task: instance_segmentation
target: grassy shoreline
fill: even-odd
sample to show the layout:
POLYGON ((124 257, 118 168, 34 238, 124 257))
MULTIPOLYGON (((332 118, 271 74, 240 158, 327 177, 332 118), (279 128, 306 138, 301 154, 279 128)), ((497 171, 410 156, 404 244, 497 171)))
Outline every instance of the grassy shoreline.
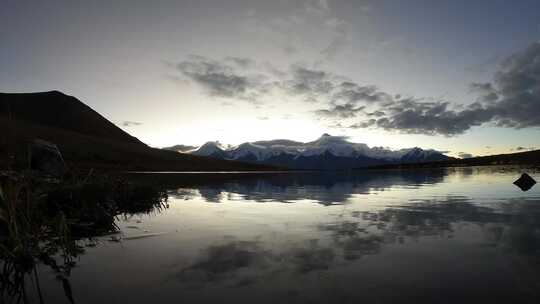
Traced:
POLYGON ((117 216, 139 213, 148 213, 167 208, 167 194, 165 190, 151 185, 129 181, 118 176, 111 176, 99 174, 89 174, 85 176, 72 175, 60 180, 46 178, 30 172, 0 172, 0 299, 18 303, 28 303, 31 296, 42 299, 36 269, 37 265, 44 265, 51 269, 62 286, 68 301, 73 302, 69 280, 71 270, 76 264, 77 257, 84 253, 84 240, 90 240, 95 237, 120 231, 114 222, 117 216), (33 286, 35 290, 28 290, 27 286, 33 286))

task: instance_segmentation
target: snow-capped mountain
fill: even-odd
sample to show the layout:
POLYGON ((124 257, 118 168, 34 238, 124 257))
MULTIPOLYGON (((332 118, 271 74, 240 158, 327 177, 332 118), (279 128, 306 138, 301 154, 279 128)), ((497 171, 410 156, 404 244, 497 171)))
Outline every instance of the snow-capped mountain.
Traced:
POLYGON ((324 134, 315 141, 305 143, 283 139, 264 141, 250 142, 231 147, 226 147, 217 142, 208 142, 198 148, 185 152, 197 155, 225 159, 287 167, 297 169, 347 169, 394 163, 411 163, 446 160, 451 158, 435 150, 424 150, 417 147, 408 149, 392 150, 381 147, 370 147, 362 143, 355 143, 348 141, 346 137, 324 134))
POLYGON ((229 158, 229 154, 225 147, 222 145, 217 141, 214 142, 210 141, 211 142, 207 142, 195 150, 187 151, 187 153, 203 156, 208 156, 216 158, 221 158, 225 159, 229 158))

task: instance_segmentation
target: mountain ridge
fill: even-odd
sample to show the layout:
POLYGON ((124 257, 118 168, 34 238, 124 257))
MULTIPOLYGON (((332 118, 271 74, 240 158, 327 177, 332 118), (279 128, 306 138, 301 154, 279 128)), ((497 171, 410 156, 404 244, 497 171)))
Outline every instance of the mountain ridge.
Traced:
POLYGON ((283 139, 248 142, 235 146, 226 146, 216 141, 207 142, 196 149, 185 151, 185 153, 216 158, 286 167, 294 169, 322 169, 326 170, 337 169, 346 169, 398 163, 411 163, 448 160, 453 159, 440 152, 432 149, 425 150, 417 147, 397 150, 392 150, 381 147, 370 147, 363 143, 354 143, 342 136, 335 136, 325 133, 314 141, 304 142, 283 139))

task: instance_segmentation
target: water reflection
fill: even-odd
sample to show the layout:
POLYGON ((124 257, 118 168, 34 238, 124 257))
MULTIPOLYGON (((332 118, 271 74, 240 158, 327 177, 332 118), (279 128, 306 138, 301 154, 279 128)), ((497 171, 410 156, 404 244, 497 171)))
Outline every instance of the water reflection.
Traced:
POLYGON ((346 303, 360 300, 386 302, 394 302, 400 298, 386 293, 380 284, 396 287, 396 291, 420 302, 447 302, 469 300, 479 298, 491 301, 504 300, 509 301, 536 302, 540 283, 540 196, 536 193, 520 197, 520 193, 512 192, 509 185, 500 186, 502 182, 510 184, 514 173, 503 171, 479 171, 469 168, 456 171, 429 171, 420 175, 416 172, 381 173, 335 177, 302 175, 290 176, 286 184, 264 177, 246 182, 234 181, 199 187, 195 190, 178 189, 176 197, 190 201, 202 198, 207 202, 291 202, 309 200, 325 206, 348 205, 349 207, 319 222, 310 223, 310 232, 298 240, 271 240, 259 235, 253 239, 222 239, 201 250, 191 263, 177 274, 178 281, 192 288, 213 288, 217 287, 263 289, 262 285, 269 284, 279 289, 283 281, 310 280, 312 274, 331 276, 343 286, 335 290, 321 292, 327 282, 315 281, 300 289, 288 289, 278 298, 283 301, 319 303, 342 301, 346 303), (350 276, 375 281, 378 287, 350 286, 350 276), (374 200, 374 195, 383 197, 376 199, 386 205, 382 208, 358 206, 366 196, 374 200), (456 194, 449 193, 453 185, 472 183, 471 188, 456 194), (386 264, 399 264, 405 274, 387 269, 386 264), (421 280, 422 285, 411 288, 407 280, 421 280), (433 194, 425 194, 419 190, 432 185, 433 194), (406 189, 407 193, 396 198, 396 189, 406 189), (420 279, 410 272, 423 273, 427 278, 420 279), (481 187, 487 187, 492 193, 484 193, 481 187), (402 259, 411 265, 395 263, 402 259), (369 262, 362 262, 367 256, 369 262))
MULTIPOLYGON (((378 211, 353 211, 342 215, 336 220, 317 225, 318 238, 275 244, 260 239, 247 241, 222 239, 202 250, 192 263, 177 274, 177 279, 188 288, 215 288, 220 285, 229 288, 252 288, 259 291, 265 283, 280 289, 281 281, 310 280, 310 274, 333 276, 335 280, 344 284, 350 284, 347 278, 354 277, 367 279, 379 278, 381 285, 390 280, 397 293, 415 295, 416 300, 428 302, 439 300, 444 303, 453 302, 447 299, 462 301, 478 297, 487 301, 495 301, 500 298, 507 301, 534 302, 538 299, 538 289, 540 282, 540 199, 515 199, 490 208, 475 205, 473 201, 465 197, 449 197, 435 200, 414 200, 409 203, 378 211), (422 282, 422 286, 411 286, 406 282, 414 271, 428 276, 422 282), (395 278, 394 270, 389 271, 385 265, 397 264, 395 259, 409 260, 411 265, 400 265, 402 273, 395 278), (383 258, 372 258, 367 262, 358 264, 364 257, 383 255, 387 249, 391 254, 386 253, 383 258), (411 251, 420 257, 406 256, 411 251), (446 287, 441 290, 439 286, 443 280, 446 287), (435 250, 439 244, 443 247, 443 251, 435 250), (425 293, 417 295, 415 287, 425 293), (368 275, 358 275, 364 270, 368 275), (428 246, 420 244, 428 241, 428 246)), ((302 295, 300 302, 319 303, 347 299, 344 303, 362 300, 371 301, 377 299, 383 302, 394 302, 398 299, 382 290, 373 290, 364 286, 348 286, 325 294, 320 299, 303 287, 293 292, 286 292, 279 299, 283 301, 292 301, 302 295)), ((325 288, 326 281, 317 280, 308 285, 319 290, 325 288)))
MULTIPOLYGON (((150 177, 169 187, 170 208, 156 214, 117 217, 115 224, 121 229, 121 236, 114 244, 100 237, 94 248, 88 248, 70 277, 73 298, 84 303, 125 302, 135 303, 162 302, 212 303, 220 301, 243 303, 353 303, 361 302, 376 303, 412 302, 417 303, 497 302, 537 303, 540 297, 540 193, 534 188, 525 193, 511 183, 521 173, 519 169, 495 168, 467 169, 354 173, 241 175, 223 176, 198 181, 183 177, 150 177)), ((61 291, 48 280, 41 280, 46 302, 67 302, 61 291)), ((48 271, 40 271, 41 278, 50 277, 48 271)))
MULTIPOLYGON (((371 191, 383 191, 391 188, 402 187, 417 188, 421 186, 437 184, 443 181, 444 177, 450 173, 446 170, 436 169, 434 170, 425 170, 420 173, 413 171, 375 171, 364 173, 339 172, 276 174, 260 175, 252 176, 248 179, 241 179, 225 180, 207 185, 197 186, 196 190, 181 188, 170 194, 175 197, 186 200, 199 196, 203 197, 206 201, 218 203, 228 199, 234 199, 246 201, 266 202, 270 201, 281 202, 292 202, 300 200, 312 200, 324 205, 342 204, 346 202, 355 194, 367 194, 371 191)), ((464 176, 471 175, 473 171, 468 170, 459 172, 464 176)))

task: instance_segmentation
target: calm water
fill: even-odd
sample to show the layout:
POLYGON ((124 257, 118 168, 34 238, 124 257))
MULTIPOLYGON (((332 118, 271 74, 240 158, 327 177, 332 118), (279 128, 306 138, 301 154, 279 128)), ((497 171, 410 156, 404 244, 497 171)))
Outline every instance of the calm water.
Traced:
MULTIPOLYGON (((540 290, 540 185, 524 192, 512 184, 522 170, 493 168, 477 169, 450 169, 452 170, 320 174, 272 174, 241 176, 194 183, 190 186, 170 186, 169 208, 160 213, 118 219, 121 234, 101 238, 81 256, 69 277, 75 303, 360 303, 428 302, 433 303, 486 302, 515 303, 538 303, 540 290)), ((68 303, 61 285, 50 271, 41 266, 39 277, 46 303, 68 303)), ((528 170, 535 179, 540 179, 540 172, 528 170)))

